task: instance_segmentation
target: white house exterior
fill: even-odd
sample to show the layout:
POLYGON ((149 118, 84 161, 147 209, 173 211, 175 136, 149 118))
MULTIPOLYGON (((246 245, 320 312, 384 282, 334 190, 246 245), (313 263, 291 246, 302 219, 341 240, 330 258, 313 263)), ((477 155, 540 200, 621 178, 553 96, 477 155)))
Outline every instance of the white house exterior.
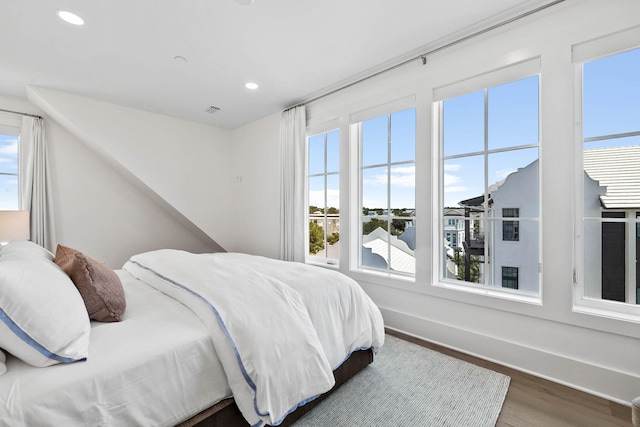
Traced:
MULTIPOLYGON (((640 145, 584 150, 584 239, 587 243, 584 255, 585 297, 608 299, 631 303, 638 303, 640 295, 637 255, 640 251, 640 227, 624 220, 640 218, 640 145), (614 217, 614 221, 600 222, 603 217, 614 217)), ((503 235, 503 221, 489 221, 490 251, 487 261, 492 265, 493 283, 500 287, 504 267, 514 267, 518 269, 518 290, 537 292, 539 280, 539 225, 538 160, 512 173, 490 193, 490 212, 493 217, 503 216, 504 209, 518 209, 518 239, 506 239, 503 235)))
POLYGON ((490 214, 494 217, 507 216, 505 209, 517 210, 518 217, 511 221, 492 221, 488 224, 490 240, 489 247, 493 247, 493 253, 488 256, 490 265, 486 267, 493 276, 493 280, 488 282, 500 286, 504 286, 503 273, 503 268, 515 268, 517 273, 517 289, 526 292, 537 293, 539 289, 540 275, 539 263, 540 255, 538 168, 538 161, 534 161, 529 165, 510 174, 490 195, 490 214), (509 225, 513 225, 517 230, 517 235, 510 238, 504 235, 505 222, 509 225))

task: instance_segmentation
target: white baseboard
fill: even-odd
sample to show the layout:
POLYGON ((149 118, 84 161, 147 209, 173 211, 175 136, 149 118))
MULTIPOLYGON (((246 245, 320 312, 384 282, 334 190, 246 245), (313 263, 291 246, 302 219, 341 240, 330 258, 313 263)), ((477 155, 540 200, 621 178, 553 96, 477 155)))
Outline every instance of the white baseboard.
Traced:
POLYGON ((387 327, 394 330, 486 360, 589 393, 631 407, 631 400, 640 394, 640 378, 602 366, 592 364, 532 347, 467 330, 408 314, 380 307, 387 327))

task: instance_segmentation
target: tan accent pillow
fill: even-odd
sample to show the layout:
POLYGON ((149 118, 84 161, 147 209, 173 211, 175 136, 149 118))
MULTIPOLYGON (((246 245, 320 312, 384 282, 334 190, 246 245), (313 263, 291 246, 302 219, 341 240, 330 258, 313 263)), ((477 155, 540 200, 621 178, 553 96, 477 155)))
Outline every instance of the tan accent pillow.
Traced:
POLYGON ((121 281, 115 272, 103 263, 93 259, 74 249, 59 245, 58 244, 54 261, 68 274, 81 295, 90 318, 97 321, 108 322, 121 321, 120 316, 124 313, 126 306, 125 296, 121 281))

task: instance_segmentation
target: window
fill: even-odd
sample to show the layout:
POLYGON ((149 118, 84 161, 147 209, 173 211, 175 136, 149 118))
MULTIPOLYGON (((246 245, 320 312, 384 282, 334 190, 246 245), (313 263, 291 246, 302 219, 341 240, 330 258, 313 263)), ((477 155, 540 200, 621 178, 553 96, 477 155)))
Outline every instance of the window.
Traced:
POLYGON ((590 299, 636 304, 640 303, 640 238, 638 221, 640 208, 640 108, 640 47, 612 55, 587 61, 582 64, 582 196, 584 242, 583 257, 583 296, 590 299))
POLYGON ((507 69, 437 90, 434 98, 439 101, 440 123, 440 204, 437 208, 446 240, 447 224, 453 217, 461 223, 460 247, 436 250, 441 256, 441 279, 460 284, 489 286, 497 289, 507 287, 539 295, 540 272, 539 261, 539 185, 538 158, 539 136, 539 62, 533 60, 514 69, 507 69), (495 85, 503 75, 511 77, 507 83, 495 85), (513 74, 524 74, 523 78, 513 79, 513 74), (505 265, 519 265, 520 267, 501 267, 505 265), (483 86, 490 81, 494 86, 483 86), (513 242, 522 243, 514 247, 513 242))
POLYGON ((518 289, 518 267, 506 267, 502 266, 502 288, 518 289))
MULTIPOLYGON (((519 241, 519 221, 502 221, 502 241, 519 241)), ((505 218, 515 218, 519 217, 519 209, 515 208, 502 208, 502 216, 505 218)))
POLYGON ((18 134, 19 130, 17 127, 5 126, 0 121, 0 210, 19 210, 18 170, 18 134))
POLYGON ((360 217, 359 224, 360 268, 380 270, 391 273, 415 275, 415 148, 416 112, 415 108, 409 108, 356 123, 360 152, 360 217))
POLYGON ((317 260, 324 260, 330 263, 336 263, 340 257, 340 232, 339 149, 340 135, 338 129, 329 132, 317 134, 308 138, 307 142, 308 156, 307 175, 308 187, 307 195, 308 205, 308 257, 312 257, 317 260))

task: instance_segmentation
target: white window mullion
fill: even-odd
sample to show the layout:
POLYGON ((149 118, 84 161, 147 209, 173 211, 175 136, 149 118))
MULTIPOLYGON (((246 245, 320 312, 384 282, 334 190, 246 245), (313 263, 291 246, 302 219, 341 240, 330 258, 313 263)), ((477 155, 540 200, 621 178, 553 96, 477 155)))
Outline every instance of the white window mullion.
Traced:
POLYGON ((635 219, 636 215, 635 210, 626 212, 627 221, 626 234, 626 250, 627 254, 626 261, 626 302, 632 304, 636 303, 636 243, 636 226, 635 219))
POLYGON ((387 270, 391 272, 391 264, 392 260, 391 255, 391 242, 392 236, 391 229, 392 221, 391 198, 391 143, 392 145, 391 136, 391 114, 387 114, 387 119, 387 240, 388 238, 387 247, 387 270))

